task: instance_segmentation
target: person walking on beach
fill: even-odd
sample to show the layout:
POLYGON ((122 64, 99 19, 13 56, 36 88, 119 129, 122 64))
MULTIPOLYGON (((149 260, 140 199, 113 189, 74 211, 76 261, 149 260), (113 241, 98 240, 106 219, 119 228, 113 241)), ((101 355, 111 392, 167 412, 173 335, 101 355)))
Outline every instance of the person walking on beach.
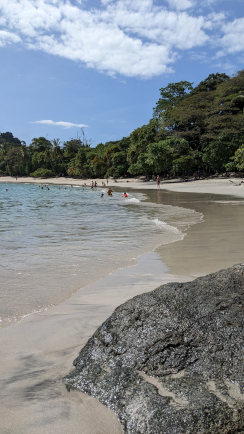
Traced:
POLYGON ((161 182, 160 177, 158 174, 156 180, 158 190, 160 187, 160 180, 161 182))

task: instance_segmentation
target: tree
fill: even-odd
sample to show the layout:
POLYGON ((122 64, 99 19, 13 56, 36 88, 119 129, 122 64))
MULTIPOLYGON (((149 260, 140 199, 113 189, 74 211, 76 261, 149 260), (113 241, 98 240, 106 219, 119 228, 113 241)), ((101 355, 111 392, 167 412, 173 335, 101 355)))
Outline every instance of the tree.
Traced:
POLYGON ((127 154, 127 161, 129 165, 129 171, 132 175, 136 173, 133 173, 133 166, 138 173, 138 170, 141 165, 138 161, 140 155, 146 153, 149 144, 154 142, 157 135, 157 122, 153 118, 148 124, 136 129, 131 133, 129 137, 130 141, 130 145, 127 154))
POLYGON ((92 159, 92 163, 91 161, 93 176, 96 177, 104 177, 106 172, 107 168, 106 162, 101 158, 100 158, 97 156, 96 156, 92 159))
POLYGON ((59 139, 53 139, 52 142, 52 146, 50 158, 51 158, 50 163, 51 169, 54 174, 60 176, 66 174, 66 169, 64 155, 63 150, 61 147, 61 143, 59 139))
POLYGON ((236 151, 234 156, 233 159, 234 164, 237 169, 237 170, 242 171, 244 170, 244 144, 242 144, 236 151))
POLYGON ((0 173, 3 175, 9 175, 13 176, 20 175, 26 175, 26 170, 25 159, 27 155, 26 147, 24 142, 13 136, 12 132, 6 132, 4 133, 0 133, 0 173))
POLYGON ((16 176, 25 175, 25 155, 24 148, 18 146, 16 147, 14 146, 9 149, 6 154, 4 158, 6 166, 6 171, 8 175, 12 176, 16 176))
POLYGON ((67 161, 75 157, 76 153, 84 146, 81 140, 79 139, 72 139, 64 143, 63 147, 64 153, 64 157, 66 160, 67 161))
POLYGON ((234 154, 237 148, 237 146, 235 142, 230 135, 224 132, 218 136, 216 140, 212 141, 204 148, 203 153, 203 162, 207 164, 211 170, 219 172, 223 172, 227 163, 229 162, 231 158, 234 154))
POLYGON ((170 110, 177 105, 180 101, 184 99, 187 94, 193 89, 192 84, 194 84, 187 81, 181 81, 174 83, 170 83, 165 87, 160 89, 160 94, 161 96, 157 102, 155 107, 153 113, 154 118, 160 118, 165 117, 170 110))
POLYGON ((40 137, 38 138, 34 138, 31 143, 29 148, 31 153, 38 152, 46 152, 51 151, 52 147, 52 143, 47 139, 44 137, 40 137))
POLYGON ((87 158, 87 148, 85 147, 81 147, 75 155, 70 161, 68 164, 68 167, 67 172, 69 176, 72 176, 80 178, 86 178, 92 176, 91 170, 89 162, 87 158))
POLYGON ((171 171, 172 167, 173 155, 173 150, 171 145, 169 141, 167 139, 156 143, 151 143, 148 147, 146 155, 147 156, 146 161, 149 166, 150 166, 153 173, 164 174, 171 171))
POLYGON ((197 152, 192 151, 190 154, 186 155, 181 155, 180 157, 173 159, 172 166, 172 170, 174 175, 179 176, 187 175, 191 175, 199 169, 199 157, 200 157, 197 152))
POLYGON ((213 74, 209 74, 209 76, 204 80, 200 82, 198 86, 196 86, 192 92, 192 94, 202 92, 210 92, 214 90, 222 83, 230 80, 230 77, 224 73, 217 73, 213 74))
POLYGON ((17 138, 13 136, 14 135, 10 132, 6 132, 4 133, 0 133, 0 148, 1 148, 3 144, 4 147, 19 146, 23 145, 26 143, 22 141, 22 142, 17 138))

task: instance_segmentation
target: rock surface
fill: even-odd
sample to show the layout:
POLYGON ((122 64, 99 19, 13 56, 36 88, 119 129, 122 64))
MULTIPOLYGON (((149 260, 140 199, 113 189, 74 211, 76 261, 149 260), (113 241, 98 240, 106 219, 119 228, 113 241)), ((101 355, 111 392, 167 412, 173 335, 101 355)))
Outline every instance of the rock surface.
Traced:
POLYGON ((116 413, 123 426, 126 433, 178 434, 183 433, 239 433, 244 432, 243 359, 243 317, 244 263, 225 270, 185 283, 170 283, 134 298, 117 308, 114 312, 93 335, 74 362, 75 368, 65 379, 67 388, 76 388, 97 398, 116 413))

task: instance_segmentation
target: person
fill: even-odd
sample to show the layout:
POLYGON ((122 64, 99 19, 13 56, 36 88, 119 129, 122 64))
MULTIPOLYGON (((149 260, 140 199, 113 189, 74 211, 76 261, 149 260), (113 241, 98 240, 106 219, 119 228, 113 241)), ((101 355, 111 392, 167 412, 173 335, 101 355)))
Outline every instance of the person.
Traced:
POLYGON ((107 192, 108 195, 111 196, 112 196, 112 189, 108 189, 107 192))
POLYGON ((105 193, 101 192, 101 198, 105 195, 103 194, 105 193))
POLYGON ((124 192, 123 197, 127 198, 128 196, 126 192, 124 192))
POLYGON ((156 179, 157 187, 158 188, 160 188, 160 177, 158 174, 156 179))

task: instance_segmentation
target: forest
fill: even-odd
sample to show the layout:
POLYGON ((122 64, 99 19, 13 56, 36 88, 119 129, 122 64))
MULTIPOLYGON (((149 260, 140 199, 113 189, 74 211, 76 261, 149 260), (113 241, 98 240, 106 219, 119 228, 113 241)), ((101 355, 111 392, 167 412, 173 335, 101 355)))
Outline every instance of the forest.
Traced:
POLYGON ((33 138, 29 145, 17 138, 10 132, 0 132, 0 176, 19 176, 46 177, 67 176, 77 178, 95 178, 144 176, 149 179, 156 174, 166 177, 208 176, 218 174, 244 171, 244 69, 231 78, 223 73, 211 74, 204 80, 194 87, 192 82, 184 81, 170 83, 165 87, 160 89, 160 95, 152 113, 152 117, 147 124, 132 131, 130 135, 119 140, 100 144, 92 148, 83 133, 81 138, 72 139, 62 143, 59 139, 49 140, 44 137, 33 138))

